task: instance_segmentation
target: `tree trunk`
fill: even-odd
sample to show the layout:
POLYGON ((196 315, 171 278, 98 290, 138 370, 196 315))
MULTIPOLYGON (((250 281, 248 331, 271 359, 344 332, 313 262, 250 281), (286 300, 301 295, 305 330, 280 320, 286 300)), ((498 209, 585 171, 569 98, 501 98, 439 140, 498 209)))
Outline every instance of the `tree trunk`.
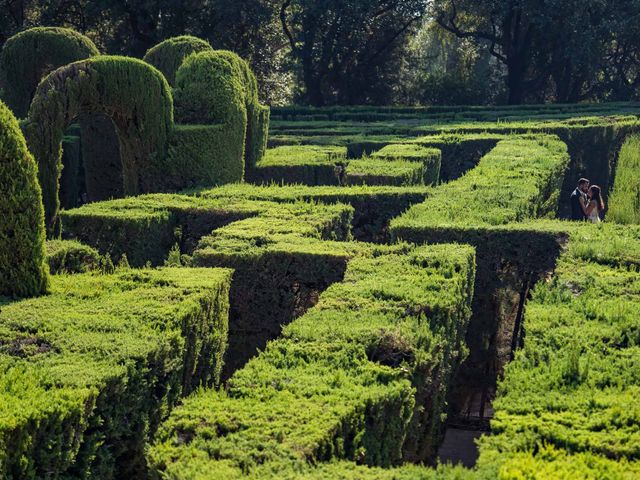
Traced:
POLYGON ((524 99, 524 77, 525 70, 522 63, 524 63, 517 57, 512 59, 508 58, 507 66, 508 72, 507 76, 508 98, 508 103, 511 105, 515 105, 522 104, 524 99))

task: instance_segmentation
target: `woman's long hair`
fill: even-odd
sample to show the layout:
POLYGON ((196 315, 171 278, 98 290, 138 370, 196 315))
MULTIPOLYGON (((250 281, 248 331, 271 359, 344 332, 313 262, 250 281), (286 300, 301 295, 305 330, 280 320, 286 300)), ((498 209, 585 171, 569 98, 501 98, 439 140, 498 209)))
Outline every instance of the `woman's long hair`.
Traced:
POLYGON ((605 207, 601 192, 601 188, 600 187, 596 185, 592 185, 590 188, 591 199, 596 201, 598 208, 600 211, 604 211, 605 207))

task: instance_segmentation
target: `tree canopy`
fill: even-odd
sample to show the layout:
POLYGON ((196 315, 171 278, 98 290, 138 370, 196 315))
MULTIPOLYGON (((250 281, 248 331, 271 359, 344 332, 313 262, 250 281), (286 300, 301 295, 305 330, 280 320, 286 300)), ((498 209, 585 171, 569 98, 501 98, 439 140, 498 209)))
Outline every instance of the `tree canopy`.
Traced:
POLYGON ((0 6, 7 14, 0 18, 0 45, 17 32, 39 25, 68 26, 90 37, 102 52, 142 57, 147 50, 163 40, 180 35, 194 35, 207 41, 215 48, 232 50, 249 62, 257 77, 262 101, 274 105, 293 102, 315 105, 347 104, 575 102, 585 100, 623 100, 636 98, 640 80, 640 0, 328 0, 321 2, 309 0, 187 0, 179 2, 164 0, 123 2, 112 0, 61 2, 39 2, 35 0, 0 0, 0 6))

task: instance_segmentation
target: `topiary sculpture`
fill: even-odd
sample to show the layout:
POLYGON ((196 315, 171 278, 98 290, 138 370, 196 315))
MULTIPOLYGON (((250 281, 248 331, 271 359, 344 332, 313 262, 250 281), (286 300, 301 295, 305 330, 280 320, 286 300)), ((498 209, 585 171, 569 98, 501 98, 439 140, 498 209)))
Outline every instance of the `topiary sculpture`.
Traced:
POLYGON ((98 49, 89 38, 71 29, 54 27, 38 27, 21 32, 8 39, 4 45, 0 54, 0 86, 3 91, 3 99, 16 116, 23 118, 27 115, 31 101, 40 82, 43 77, 58 67, 99 54, 98 49))
POLYGON ((0 296, 17 297, 31 297, 46 293, 49 284, 48 269, 45 258, 45 240, 44 217, 40 187, 37 180, 37 169, 34 159, 27 149, 25 140, 15 117, 4 104, 0 101, 0 182, 2 186, 3 200, 0 205, 0 296))
POLYGON ((207 41, 193 36, 185 35, 167 39, 148 50, 144 56, 143 60, 152 65, 162 72, 171 86, 175 86, 175 81, 176 73, 186 57, 194 53, 213 50, 211 46, 207 41))
POLYGON ((59 207, 58 186, 61 168, 61 143, 65 129, 80 115, 105 114, 113 121, 118 135, 122 165, 123 191, 126 195, 162 190, 163 177, 166 173, 166 151, 168 138, 173 122, 173 109, 170 89, 163 75, 147 63, 133 58, 109 56, 98 56, 62 67, 48 75, 38 87, 25 126, 25 133, 31 150, 38 162, 40 182, 42 187, 46 220, 49 230, 54 228, 59 207))

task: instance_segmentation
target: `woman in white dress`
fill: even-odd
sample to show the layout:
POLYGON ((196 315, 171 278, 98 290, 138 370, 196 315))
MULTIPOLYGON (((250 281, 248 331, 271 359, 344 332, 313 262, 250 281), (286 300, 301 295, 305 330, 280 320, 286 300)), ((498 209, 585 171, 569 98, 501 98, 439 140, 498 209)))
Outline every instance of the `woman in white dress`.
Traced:
POLYGON ((593 223, 601 223, 601 212, 603 212, 605 207, 601 192, 601 188, 596 185, 592 185, 589 190, 588 197, 588 202, 585 211, 588 220, 593 223))

